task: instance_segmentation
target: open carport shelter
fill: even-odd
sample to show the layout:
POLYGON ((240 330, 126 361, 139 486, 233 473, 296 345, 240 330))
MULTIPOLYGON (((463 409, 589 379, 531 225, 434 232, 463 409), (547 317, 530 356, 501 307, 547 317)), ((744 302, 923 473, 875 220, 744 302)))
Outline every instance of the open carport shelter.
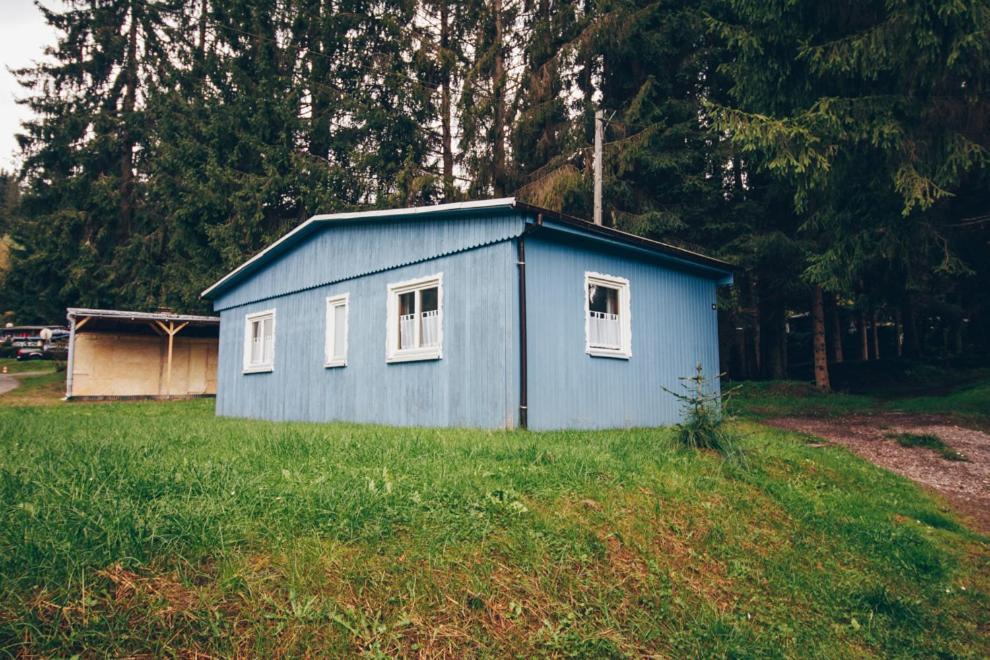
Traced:
POLYGON ((157 398, 209 396, 216 394, 217 356, 220 318, 216 317, 157 312, 152 313, 117 310, 69 308, 67 314, 70 326, 66 388, 66 399, 157 398))

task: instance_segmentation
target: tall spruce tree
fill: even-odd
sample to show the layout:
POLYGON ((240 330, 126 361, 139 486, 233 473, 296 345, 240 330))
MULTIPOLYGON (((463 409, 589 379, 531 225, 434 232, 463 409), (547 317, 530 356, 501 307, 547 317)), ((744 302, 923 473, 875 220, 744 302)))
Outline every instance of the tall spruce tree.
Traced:
POLYGON ((25 318, 60 319, 67 304, 110 305, 135 303, 125 290, 127 283, 144 277, 139 261, 133 259, 133 244, 143 232, 143 189, 141 172, 146 164, 148 132, 143 102, 163 70, 169 68, 170 14, 182 8, 178 0, 68 0, 61 9, 39 8, 59 36, 41 64, 15 72, 30 94, 26 102, 37 118, 26 123, 19 139, 24 157, 22 176, 27 180, 21 220, 12 228, 14 266, 6 288, 25 318))
MULTIPOLYGON (((960 3, 935 10, 927 3, 842 2, 838 3, 795 2, 784 5, 732 0, 730 16, 712 23, 737 56, 723 65, 733 80, 733 106, 716 108, 720 128, 730 133, 738 149, 796 185, 795 205, 805 218, 802 228, 816 246, 805 277, 811 286, 827 286, 847 295, 865 287, 875 296, 884 286, 867 278, 881 261, 887 270, 909 272, 903 283, 927 277, 934 264, 917 262, 918 256, 949 245, 939 223, 940 205, 962 190, 970 174, 987 168, 990 143, 985 119, 990 65, 986 56, 990 14, 986 1, 960 3)), ((948 249, 937 269, 961 273, 964 267, 948 249)), ((906 290, 883 293, 904 299, 910 311, 910 284, 906 290)))

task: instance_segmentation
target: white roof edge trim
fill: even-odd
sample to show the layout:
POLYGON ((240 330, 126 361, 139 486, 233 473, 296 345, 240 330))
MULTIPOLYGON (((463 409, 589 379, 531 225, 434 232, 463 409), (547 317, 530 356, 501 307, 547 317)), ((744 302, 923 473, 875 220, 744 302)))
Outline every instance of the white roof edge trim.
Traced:
POLYGON ((314 221, 333 221, 379 217, 419 215, 441 212, 487 208, 512 207, 516 201, 514 197, 451 203, 423 206, 353 212, 346 212, 330 214, 313 215, 307 222, 314 221))
POLYGON ((516 201, 514 197, 500 198, 413 207, 316 215, 312 216, 233 270, 199 294, 202 299, 285 241, 306 228, 311 224, 318 223, 380 217, 425 215, 431 213, 490 208, 512 208, 516 201))

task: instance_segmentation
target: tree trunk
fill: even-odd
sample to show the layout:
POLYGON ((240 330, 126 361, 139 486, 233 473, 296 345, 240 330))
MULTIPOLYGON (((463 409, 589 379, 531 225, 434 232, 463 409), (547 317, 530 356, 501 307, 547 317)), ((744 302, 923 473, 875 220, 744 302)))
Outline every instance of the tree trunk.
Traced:
POLYGON ((878 326, 878 313, 874 310, 872 317, 872 333, 873 355, 873 360, 880 360, 878 326))
POLYGON ((207 24, 208 6, 208 0, 201 0, 198 21, 198 37, 196 47, 196 61, 201 65, 205 58, 206 26, 207 24))
POLYGON ((842 340, 842 327, 840 309, 836 295, 829 296, 831 313, 831 327, 830 340, 832 359, 833 364, 841 364, 844 360, 842 340))
POLYGON ((505 153, 505 95, 506 83, 505 78, 503 8, 502 0, 493 0, 493 7, 495 27, 493 93, 495 104, 493 134, 493 172, 492 177, 494 192, 497 197, 504 196, 506 192, 505 153))
POLYGON ((454 164, 453 154, 451 80, 451 69, 449 5, 446 0, 442 0, 439 4, 440 12, 440 48, 439 59, 441 75, 441 108, 443 197, 446 202, 452 201, 456 195, 453 170, 454 164))
POLYGON ((902 321, 901 309, 895 309, 895 337, 896 353, 898 358, 902 357, 903 353, 903 339, 904 329, 902 321))
POLYGON ((754 316, 753 329, 753 353, 754 359, 755 373, 758 377, 763 375, 762 344, 762 320, 760 310, 760 304, 757 277, 752 277, 751 294, 751 302, 754 316))
POLYGON ((330 73, 324 30, 323 1, 316 0, 310 3, 309 12, 308 46, 309 60, 309 91, 311 102, 308 150, 310 154, 320 159, 325 159, 329 157, 331 138, 331 117, 333 104, 327 79, 330 73))
POLYGON ((780 331, 780 345, 779 343, 781 377, 785 379, 788 378, 789 364, 788 341, 789 343, 786 314, 781 318, 780 331))
POLYGON ((740 379, 748 379, 752 377, 751 372, 748 347, 746 339, 746 335, 745 326, 739 326, 745 328, 742 330, 734 330, 737 348, 737 352, 739 356, 739 365, 740 373, 738 374, 740 379))
POLYGON ((917 321, 915 313, 914 306, 910 293, 906 293, 903 302, 902 318, 903 324, 903 355, 907 357, 917 357, 920 351, 920 343, 918 333, 917 321))
POLYGON ((862 361, 870 361, 869 351, 868 324, 865 311, 861 310, 860 309, 858 322, 861 348, 860 357, 862 361))
POLYGON ((823 295, 821 286, 813 287, 812 306, 813 328, 813 352, 815 383, 818 390, 825 392, 831 391, 828 369, 826 346, 823 295))
POLYGON ((131 124, 136 106, 137 68, 137 53, 138 19, 135 0, 130 6, 126 58, 124 66, 124 93, 122 102, 120 119, 121 133, 120 156, 120 169, 121 177, 119 193, 119 235, 124 239, 128 238, 132 231, 134 183, 133 160, 134 140, 131 124))
POLYGON ((952 344, 951 349, 954 355, 961 355, 963 352, 964 343, 963 338, 963 325, 960 318, 954 320, 952 327, 952 344))
POLYGON ((761 334, 762 344, 761 351, 763 359, 764 376, 778 380, 786 378, 786 359, 783 351, 786 319, 786 311, 780 298, 776 296, 771 299, 763 299, 760 314, 762 324, 761 334))
POLYGON ((731 160, 734 183, 734 188, 733 197, 741 202, 745 199, 741 160, 738 156, 733 156, 732 161, 731 160))

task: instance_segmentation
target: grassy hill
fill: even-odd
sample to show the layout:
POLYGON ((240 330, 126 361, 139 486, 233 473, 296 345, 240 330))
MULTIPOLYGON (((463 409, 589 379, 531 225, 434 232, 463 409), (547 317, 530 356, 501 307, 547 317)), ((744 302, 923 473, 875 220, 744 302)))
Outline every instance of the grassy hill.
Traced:
POLYGON ((73 654, 325 654, 634 656, 741 655, 841 657, 869 655, 990 656, 990 541, 967 530, 919 488, 844 451, 750 422, 736 423, 744 452, 741 461, 679 449, 666 430, 543 433, 397 429, 370 426, 290 424, 216 419, 209 401, 0 408, 0 653, 73 654))

